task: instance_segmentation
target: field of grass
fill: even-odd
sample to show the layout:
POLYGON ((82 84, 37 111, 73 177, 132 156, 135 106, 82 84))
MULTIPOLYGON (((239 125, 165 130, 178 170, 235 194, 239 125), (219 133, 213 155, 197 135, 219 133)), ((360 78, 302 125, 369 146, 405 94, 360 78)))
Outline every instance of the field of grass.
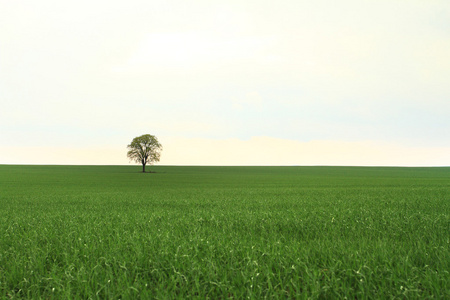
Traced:
POLYGON ((450 168, 300 167, 182 167, 156 166, 148 168, 156 173, 141 174, 139 166, 0 166, 0 297, 60 299, 83 298, 119 299, 152 298, 234 298, 345 298, 351 299, 428 298, 450 299, 450 168))

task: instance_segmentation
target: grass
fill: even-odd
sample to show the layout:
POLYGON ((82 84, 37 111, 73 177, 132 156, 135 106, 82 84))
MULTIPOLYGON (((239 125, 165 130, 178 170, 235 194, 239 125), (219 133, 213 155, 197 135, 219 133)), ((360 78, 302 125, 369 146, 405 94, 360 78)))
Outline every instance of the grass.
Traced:
POLYGON ((149 168, 157 173, 141 174, 139 166, 0 166, 0 298, 84 299, 191 298, 254 298, 324 298, 381 299, 450 298, 450 168, 306 167, 174 167, 156 166, 149 168))

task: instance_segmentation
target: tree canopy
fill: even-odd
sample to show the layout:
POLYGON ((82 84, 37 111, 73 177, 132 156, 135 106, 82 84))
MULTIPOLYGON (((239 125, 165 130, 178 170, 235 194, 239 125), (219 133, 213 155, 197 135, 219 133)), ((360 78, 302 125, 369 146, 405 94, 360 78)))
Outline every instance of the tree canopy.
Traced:
POLYGON ((150 165, 160 160, 160 153, 162 150, 162 146, 154 135, 146 134, 138 137, 135 137, 132 141, 127 147, 129 151, 128 151, 127 155, 129 159, 138 163, 141 163, 143 167, 142 172, 145 172, 145 167, 148 163, 150 165))

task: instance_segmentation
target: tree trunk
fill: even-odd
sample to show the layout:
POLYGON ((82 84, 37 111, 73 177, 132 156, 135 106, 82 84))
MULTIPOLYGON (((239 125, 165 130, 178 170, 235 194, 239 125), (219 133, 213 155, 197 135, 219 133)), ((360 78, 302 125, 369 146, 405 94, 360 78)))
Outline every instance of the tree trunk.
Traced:
POLYGON ((143 171, 141 172, 145 173, 145 164, 143 164, 143 171))

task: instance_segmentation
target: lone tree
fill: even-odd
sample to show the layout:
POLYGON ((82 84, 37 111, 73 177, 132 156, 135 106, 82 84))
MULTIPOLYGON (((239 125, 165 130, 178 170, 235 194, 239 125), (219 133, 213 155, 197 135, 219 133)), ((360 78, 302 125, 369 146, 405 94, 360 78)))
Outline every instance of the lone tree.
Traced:
POLYGON ((162 150, 162 146, 154 135, 147 134, 134 138, 130 144, 127 147, 129 150, 127 154, 128 158, 131 160, 142 164, 143 168, 142 172, 146 173, 145 172, 145 168, 146 164, 152 165, 151 164, 160 160, 160 151, 162 150))

